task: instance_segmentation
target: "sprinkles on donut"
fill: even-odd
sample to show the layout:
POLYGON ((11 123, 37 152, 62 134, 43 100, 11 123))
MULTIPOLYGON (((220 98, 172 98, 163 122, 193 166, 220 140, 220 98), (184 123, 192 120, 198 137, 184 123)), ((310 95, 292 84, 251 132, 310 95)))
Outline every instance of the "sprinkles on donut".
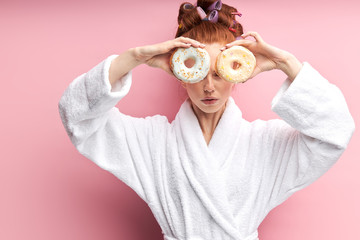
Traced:
POLYGON ((254 70, 256 63, 256 59, 252 52, 246 48, 241 46, 234 46, 221 52, 218 56, 216 62, 216 70, 217 74, 227 81, 235 83, 242 83, 248 80, 254 70))
POLYGON ((195 83, 200 81, 204 79, 209 72, 210 64, 210 57, 207 51, 203 49, 199 48, 190 47, 188 48, 179 48, 172 54, 170 62, 171 68, 175 76, 180 80, 184 82, 195 83), (188 68, 185 63, 188 59, 192 59, 196 62, 192 67, 188 68))

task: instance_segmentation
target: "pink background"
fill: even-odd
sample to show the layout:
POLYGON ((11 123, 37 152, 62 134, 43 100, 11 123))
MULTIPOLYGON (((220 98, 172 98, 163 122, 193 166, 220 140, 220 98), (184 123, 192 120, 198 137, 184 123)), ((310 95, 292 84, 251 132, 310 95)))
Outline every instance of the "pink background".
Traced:
MULTIPOLYGON (((75 239, 125 239, 129 240, 162 239, 161 230, 147 205, 128 187, 109 173, 102 170, 77 152, 68 138, 60 120, 57 105, 64 90, 75 77, 87 71, 109 55, 121 52, 131 47, 156 43, 173 38, 177 25, 176 20, 179 6, 182 1, 110 1, 24 1, 0 1, 1 106, 0 219, 0 239, 12 240, 17 239, 52 240, 75 239)), ((359 127, 359 76, 359 43, 360 1, 316 1, 312 0, 294 1, 241 1, 229 0, 224 3, 236 6, 243 15, 239 20, 243 23, 244 29, 258 31, 266 41, 295 55, 302 61, 307 61, 342 90, 354 119, 359 127)), ((359 226, 360 220, 359 131, 355 131, 354 136, 342 157, 324 176, 304 190, 296 193, 284 203, 273 210, 259 227, 260 240, 347 239, 360 239, 359 226)), ((117 106, 125 113, 137 117, 159 114, 166 115, 171 122, 185 97, 185 93, 176 80, 160 70, 140 65, 133 72, 134 79, 131 91, 117 106)), ((262 74, 243 85, 238 85, 233 95, 247 120, 278 118, 270 109, 270 102, 286 76, 278 70, 262 74)))

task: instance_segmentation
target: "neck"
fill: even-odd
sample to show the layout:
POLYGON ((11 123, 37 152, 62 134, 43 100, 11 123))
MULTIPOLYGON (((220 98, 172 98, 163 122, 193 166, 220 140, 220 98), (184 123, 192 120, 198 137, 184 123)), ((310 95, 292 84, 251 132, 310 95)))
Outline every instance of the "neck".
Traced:
POLYGON ((220 110, 216 112, 212 113, 208 113, 204 112, 200 109, 194 104, 192 102, 192 108, 199 122, 202 131, 204 135, 204 136, 208 136, 210 139, 213 134, 218 123, 222 115, 226 108, 227 102, 226 102, 220 110))

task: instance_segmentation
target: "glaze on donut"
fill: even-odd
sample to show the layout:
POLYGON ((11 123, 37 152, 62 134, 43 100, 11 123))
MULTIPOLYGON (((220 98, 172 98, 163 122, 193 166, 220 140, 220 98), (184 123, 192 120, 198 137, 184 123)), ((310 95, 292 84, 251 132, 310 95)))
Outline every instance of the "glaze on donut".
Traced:
POLYGON ((178 48, 173 54, 170 61, 171 67, 173 72, 176 77, 182 81, 191 83, 195 83, 200 81, 204 79, 207 75, 209 71, 210 65, 210 57, 208 53, 205 49, 199 48, 190 47, 188 48, 178 48), (195 64, 190 68, 185 65, 185 61, 189 59, 195 60, 195 64))
POLYGON ((227 81, 235 83, 244 82, 248 80, 254 70, 256 63, 256 59, 252 52, 246 48, 241 46, 234 46, 221 52, 218 56, 216 62, 216 71, 218 75, 227 81), (234 70, 234 63, 236 63, 238 67, 234 70))

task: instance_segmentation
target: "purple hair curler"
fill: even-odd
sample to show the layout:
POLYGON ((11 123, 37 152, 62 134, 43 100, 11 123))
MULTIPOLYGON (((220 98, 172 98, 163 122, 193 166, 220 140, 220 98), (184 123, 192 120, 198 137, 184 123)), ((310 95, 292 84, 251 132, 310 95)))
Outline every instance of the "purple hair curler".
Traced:
POLYGON ((207 19, 209 19, 207 20, 213 23, 216 23, 218 20, 218 11, 216 10, 212 10, 208 15, 207 19))
POLYGON ((222 2, 223 1, 219 0, 210 5, 207 9, 208 11, 217 10, 219 10, 217 11, 221 10, 222 6, 222 2))
POLYGON ((187 10, 195 8, 194 7, 194 5, 190 3, 185 3, 183 6, 184 9, 187 10))

